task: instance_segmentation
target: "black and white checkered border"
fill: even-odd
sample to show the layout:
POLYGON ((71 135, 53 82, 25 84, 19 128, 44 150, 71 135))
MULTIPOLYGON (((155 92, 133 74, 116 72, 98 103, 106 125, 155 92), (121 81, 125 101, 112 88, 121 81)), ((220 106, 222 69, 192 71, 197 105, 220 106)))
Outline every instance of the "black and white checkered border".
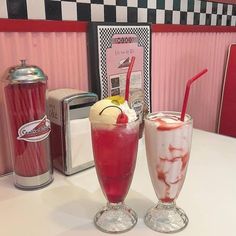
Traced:
POLYGON ((107 97, 109 96, 108 91, 107 66, 106 59, 106 53, 107 49, 111 47, 112 36, 116 34, 133 34, 137 35, 139 39, 138 46, 142 46, 144 49, 144 101, 147 106, 150 112, 151 106, 151 84, 150 77, 151 79, 150 72, 150 39, 151 41, 150 34, 150 26, 107 26, 99 25, 98 28, 98 51, 101 53, 98 55, 99 59, 99 65, 100 71, 99 69, 101 88, 101 98, 107 97))
POLYGON ((191 0, 165 0, 160 1, 152 0, 72 0, 39 0, 35 1, 27 0, 11 0, 13 1, 1 0, 0 18, 29 19, 62 20, 77 20, 97 22, 127 22, 132 23, 141 22, 145 23, 145 22, 165 24, 200 25, 236 26, 236 5, 211 2, 207 1, 191 0))

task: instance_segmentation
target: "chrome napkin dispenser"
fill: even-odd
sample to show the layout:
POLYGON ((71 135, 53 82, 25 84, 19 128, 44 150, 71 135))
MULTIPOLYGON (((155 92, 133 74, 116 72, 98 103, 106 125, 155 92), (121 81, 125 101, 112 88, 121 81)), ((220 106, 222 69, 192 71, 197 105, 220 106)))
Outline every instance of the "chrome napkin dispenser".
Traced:
POLYGON ((47 109, 48 117, 51 121, 50 150, 54 167, 66 175, 70 175, 94 166, 91 139, 90 123, 88 119, 90 108, 98 99, 96 94, 73 89, 56 89, 48 92, 47 103, 47 109))

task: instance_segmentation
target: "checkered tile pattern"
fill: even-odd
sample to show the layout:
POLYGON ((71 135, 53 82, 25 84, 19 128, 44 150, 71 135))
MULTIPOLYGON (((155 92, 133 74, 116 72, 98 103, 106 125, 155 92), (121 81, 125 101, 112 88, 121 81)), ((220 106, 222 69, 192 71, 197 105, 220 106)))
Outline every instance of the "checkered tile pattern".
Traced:
POLYGON ((2 0, 1 3, 0 14, 0 18, 29 19, 63 20, 76 20, 104 22, 145 22, 167 24, 201 25, 236 26, 236 5, 219 3, 206 1, 192 0, 110 0, 39 0, 35 1, 29 0, 2 0))

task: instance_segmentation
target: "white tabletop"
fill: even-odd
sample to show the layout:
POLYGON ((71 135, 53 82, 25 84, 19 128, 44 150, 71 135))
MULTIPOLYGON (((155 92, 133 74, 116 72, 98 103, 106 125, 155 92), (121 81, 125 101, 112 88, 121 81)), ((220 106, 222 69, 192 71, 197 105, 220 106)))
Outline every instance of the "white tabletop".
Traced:
MULTIPOLYGON (((59 236, 98 235, 108 235, 97 230, 93 224, 93 217, 98 210, 106 203, 99 186, 94 168, 88 170, 67 178, 60 173, 54 172, 54 182, 46 188, 35 191, 24 191, 16 189, 13 185, 11 175, 0 178, 0 235, 9 236, 51 236, 55 235, 59 236)), ((177 204, 184 209, 189 218, 189 224, 187 228, 176 234, 180 236, 209 236, 236 235, 236 231, 234 226, 236 218, 236 139, 223 136, 198 130, 194 130, 192 148, 189 166, 185 183, 178 199, 177 204)), ((154 205, 157 201, 149 176, 146 161, 144 142, 140 139, 139 151, 135 173, 130 190, 126 199, 126 203, 136 211, 139 217, 137 225, 130 231, 121 235, 133 235, 137 236, 150 235, 165 235, 151 230, 144 225, 143 218, 147 209, 154 205)))

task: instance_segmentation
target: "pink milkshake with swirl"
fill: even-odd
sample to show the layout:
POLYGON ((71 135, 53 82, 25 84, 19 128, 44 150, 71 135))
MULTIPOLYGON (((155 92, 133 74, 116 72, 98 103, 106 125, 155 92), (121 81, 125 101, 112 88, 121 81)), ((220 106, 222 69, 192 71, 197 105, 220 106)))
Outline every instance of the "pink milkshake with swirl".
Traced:
POLYGON ((180 113, 176 112, 160 112, 148 115, 145 121, 145 138, 147 158, 150 175, 155 192, 159 200, 163 203, 171 203, 177 198, 184 182, 185 177, 190 154, 192 134, 192 118, 188 115, 186 115, 184 121, 180 121, 180 113))

